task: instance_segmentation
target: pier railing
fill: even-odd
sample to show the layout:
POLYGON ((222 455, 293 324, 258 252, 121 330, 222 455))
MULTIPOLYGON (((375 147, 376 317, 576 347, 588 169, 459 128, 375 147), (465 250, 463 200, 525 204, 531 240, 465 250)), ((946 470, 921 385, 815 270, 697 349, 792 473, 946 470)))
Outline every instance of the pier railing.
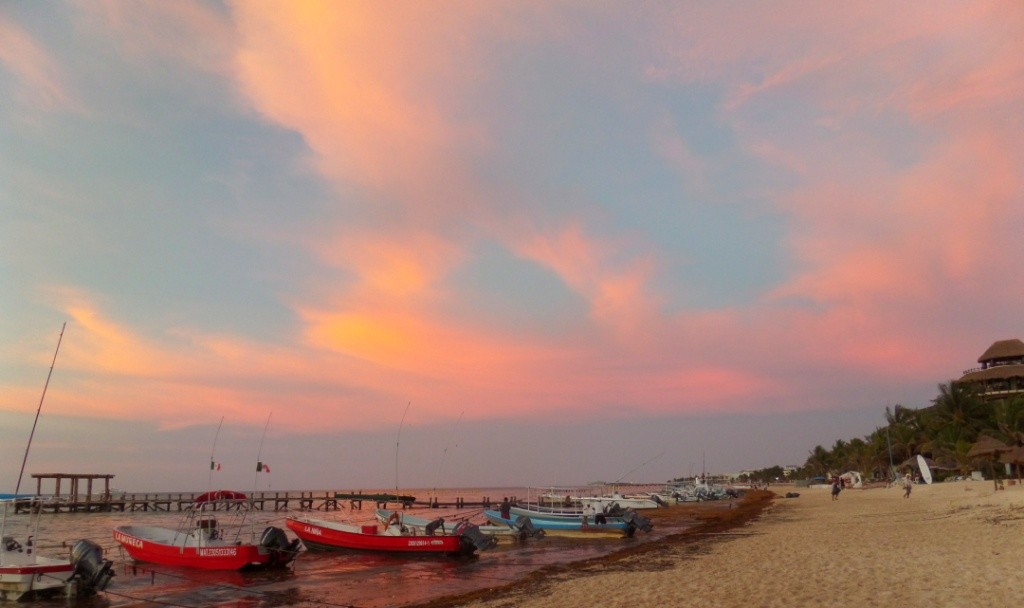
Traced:
MULTIPOLYGON (((451 507, 459 508, 486 507, 492 504, 488 496, 475 501, 458 498, 451 502, 417 501, 413 496, 393 496, 384 494, 329 490, 312 491, 260 491, 249 493, 253 509, 264 511, 334 511, 347 507, 351 509, 362 509, 365 502, 371 507, 388 508, 389 504, 406 508, 417 506, 434 508, 451 507)), ((169 512, 186 510, 203 492, 113 493, 107 495, 69 496, 36 496, 15 501, 16 512, 27 512, 34 509, 54 513, 97 512, 169 512)))

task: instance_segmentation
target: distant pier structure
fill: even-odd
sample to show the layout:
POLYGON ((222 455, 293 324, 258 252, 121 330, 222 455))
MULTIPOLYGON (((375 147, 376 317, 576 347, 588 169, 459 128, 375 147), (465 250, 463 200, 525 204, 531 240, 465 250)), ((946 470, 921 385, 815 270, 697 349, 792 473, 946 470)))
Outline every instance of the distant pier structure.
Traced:
MULTIPOLYGON (((110 482, 114 474, 47 473, 30 475, 36 480, 36 492, 33 498, 16 498, 15 503, 16 512, 28 512, 34 510, 56 513, 69 512, 181 511, 190 507, 202 492, 129 493, 116 491, 116 495, 111 495, 110 482), (101 491, 98 480, 103 480, 101 491)), ((408 508, 416 506, 435 508, 442 507, 487 507, 492 503, 488 496, 478 502, 457 498, 451 503, 439 503, 436 498, 427 503, 416 500, 414 496, 374 492, 340 492, 327 490, 323 491, 259 491, 248 494, 253 508, 259 510, 286 511, 293 508, 303 511, 332 511, 341 509, 343 501, 348 501, 350 509, 362 509, 364 500, 386 509, 389 502, 408 508)))
POLYGON ((44 496, 43 489, 44 480, 54 480, 54 489, 51 495, 55 497, 66 496, 65 505, 68 510, 75 511, 81 510, 90 511, 98 507, 101 510, 110 510, 109 505, 111 501, 110 486, 110 480, 115 476, 112 474, 44 473, 46 474, 31 474, 32 478, 36 479, 36 497, 44 496), (103 491, 95 493, 93 483, 97 480, 103 480, 103 491), (66 494, 62 494, 62 483, 65 481, 69 482, 66 488, 66 494), (80 482, 84 480, 85 484, 84 493, 80 482))

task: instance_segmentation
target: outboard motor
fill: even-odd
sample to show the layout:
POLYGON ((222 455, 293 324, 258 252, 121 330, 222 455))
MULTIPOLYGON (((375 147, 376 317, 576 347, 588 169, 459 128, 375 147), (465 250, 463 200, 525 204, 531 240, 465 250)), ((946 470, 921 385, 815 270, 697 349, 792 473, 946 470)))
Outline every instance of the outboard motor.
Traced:
POLYGON ((453 533, 462 537, 467 540, 478 550, 483 551, 494 547, 498 543, 493 535, 485 534, 474 524, 464 521, 458 524, 453 531, 453 533))
POLYGON ((286 533, 280 528, 271 526, 266 528, 261 535, 259 545, 267 549, 277 557, 274 561, 274 565, 282 566, 291 562, 297 555, 301 546, 301 541, 297 538, 293 540, 289 541, 286 533))
POLYGON ((632 537, 637 529, 638 529, 644 532, 650 532, 653 528, 650 520, 638 514, 632 509, 628 509, 623 516, 623 520, 626 522, 627 526, 626 532, 628 536, 632 537))
POLYGON ((669 506, 660 496, 656 494, 652 494, 651 497, 659 506, 663 507, 667 507, 669 506))
POLYGON ((71 550, 71 562, 74 567, 71 579, 77 578, 80 582, 79 592, 87 593, 104 589, 115 574, 111 571, 112 561, 103 559, 102 548, 97 544, 89 540, 81 539, 74 544, 71 550))
POLYGON ((603 510, 604 514, 610 517, 619 517, 623 516, 624 511, 618 502, 612 502, 604 507, 603 510))
POLYGON ((516 519, 512 527, 516 532, 517 539, 522 541, 528 538, 543 538, 546 531, 534 527, 529 517, 524 515, 519 515, 516 519))

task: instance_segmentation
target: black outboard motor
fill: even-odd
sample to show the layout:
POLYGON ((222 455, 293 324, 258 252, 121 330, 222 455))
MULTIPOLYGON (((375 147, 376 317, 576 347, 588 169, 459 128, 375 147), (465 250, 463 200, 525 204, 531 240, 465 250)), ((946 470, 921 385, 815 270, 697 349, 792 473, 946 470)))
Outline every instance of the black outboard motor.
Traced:
POLYGON ((623 516, 623 519, 627 525, 626 532, 627 536, 632 537, 637 529, 638 529, 644 532, 649 532, 654 528, 650 521, 650 520, 638 514, 632 509, 628 509, 623 516))
POLYGON ((651 497, 659 506, 663 507, 667 507, 669 506, 660 496, 656 494, 652 494, 651 497))
POLYGON ((79 592, 87 594, 97 590, 103 590, 115 573, 111 571, 112 561, 103 559, 102 548, 97 544, 89 540, 81 539, 74 544, 71 550, 71 561, 74 567, 71 579, 79 579, 79 592))
POLYGON ((464 521, 458 524, 453 531, 453 533, 462 537, 467 540, 478 550, 483 551, 495 547, 497 542, 493 535, 485 534, 474 524, 464 521))
POLYGON ((516 537, 520 542, 528 538, 543 538, 545 535, 545 531, 534 527, 530 518, 524 515, 519 515, 516 519, 512 527, 516 532, 516 537))
POLYGON ((271 526, 266 528, 261 535, 259 545, 269 550, 273 555, 272 565, 277 566, 284 566, 291 562, 297 555, 301 546, 301 541, 297 538, 293 540, 289 541, 286 533, 280 528, 271 526))
POLYGON ((623 516, 624 512, 622 508, 618 502, 612 502, 604 507, 603 510, 604 514, 610 517, 619 517, 623 516))

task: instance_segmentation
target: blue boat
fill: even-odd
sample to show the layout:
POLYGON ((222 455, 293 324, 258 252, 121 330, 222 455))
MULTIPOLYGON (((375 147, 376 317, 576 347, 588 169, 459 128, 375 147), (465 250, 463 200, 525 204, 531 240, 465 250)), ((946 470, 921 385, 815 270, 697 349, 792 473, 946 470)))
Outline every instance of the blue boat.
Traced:
MULTIPOLYGON (((547 531, 602 532, 614 531, 621 535, 632 537, 637 529, 648 532, 653 528, 648 520, 638 515, 634 512, 629 512, 626 516, 618 520, 611 520, 606 523, 593 523, 582 519, 558 518, 550 518, 546 519, 538 516, 530 516, 530 521, 535 528, 547 531)), ((515 525, 516 519, 511 518, 503 518, 498 511, 484 509, 483 514, 487 520, 496 525, 515 525)), ((516 518, 524 516, 517 514, 516 518)))

